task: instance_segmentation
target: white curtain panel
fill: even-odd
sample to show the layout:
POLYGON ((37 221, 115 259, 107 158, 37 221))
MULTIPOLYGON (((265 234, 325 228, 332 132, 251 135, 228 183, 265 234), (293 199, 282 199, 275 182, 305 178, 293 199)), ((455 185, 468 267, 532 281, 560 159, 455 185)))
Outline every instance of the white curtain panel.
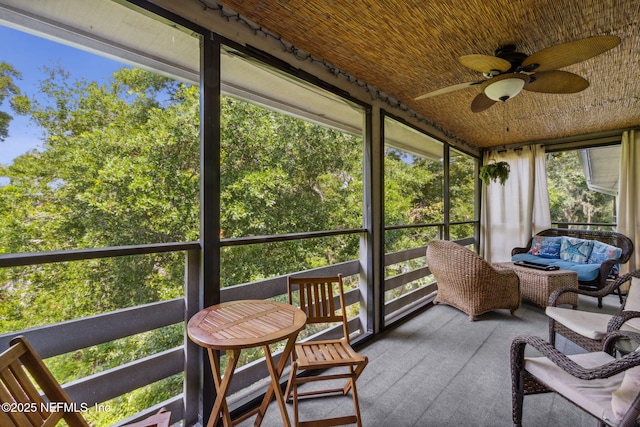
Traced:
POLYGON ((523 148, 485 154, 484 163, 505 161, 509 164, 511 172, 504 186, 497 182, 493 182, 488 185, 483 184, 482 195, 481 226, 481 255, 491 263, 511 261, 511 248, 524 246, 535 232, 551 227, 546 172, 546 160, 544 148, 538 145, 523 148))
POLYGON ((637 196, 640 194, 640 131, 634 130, 623 132, 621 147, 619 185, 617 231, 629 237, 634 242, 634 251, 628 263, 621 266, 621 273, 625 273, 640 268, 640 197, 637 196))

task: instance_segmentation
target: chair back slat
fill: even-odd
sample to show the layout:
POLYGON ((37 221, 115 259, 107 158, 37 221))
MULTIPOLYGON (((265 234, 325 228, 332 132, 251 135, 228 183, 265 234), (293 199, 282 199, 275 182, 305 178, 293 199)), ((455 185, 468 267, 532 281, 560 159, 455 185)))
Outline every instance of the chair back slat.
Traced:
POLYGON ((294 277, 288 277, 288 291, 290 304, 296 304, 295 294, 298 294, 298 303, 300 308, 304 311, 307 316, 307 324, 328 323, 343 322, 346 337, 348 338, 348 332, 346 332, 347 318, 346 311, 341 308, 344 307, 344 295, 342 275, 330 277, 312 277, 308 278, 294 277))
MULTIPOLYGON (((90 427, 67 394, 26 338, 18 336, 10 340, 10 347, 0 354, 0 403, 16 404, 16 410, 0 411, 0 427, 56 427, 63 418, 68 427, 90 427), (26 409, 21 410, 21 406, 26 409)), ((146 426, 169 427, 171 413, 163 409, 159 413, 143 421, 128 425, 129 427, 146 426)))
POLYGON ((32 347, 23 337, 17 337, 10 341, 11 347, 0 355, 0 402, 14 404, 18 410, 21 405, 28 409, 20 411, 12 411, 0 413, 0 426, 5 427, 47 427, 57 425, 58 421, 64 418, 70 427, 90 427, 80 413, 72 411, 65 412, 63 407, 60 411, 50 411, 47 402, 66 403, 68 408, 73 408, 72 402, 32 347))
POLYGON ((0 401, 16 405, 15 410, 9 411, 9 417, 13 419, 14 423, 19 426, 31 426, 42 425, 49 414, 48 412, 41 412, 42 406, 44 402, 28 377, 22 366, 16 360, 11 363, 4 369, 0 372, 0 378, 2 385, 2 389, 0 393, 0 401), (27 408, 24 412, 18 412, 18 405, 27 408))

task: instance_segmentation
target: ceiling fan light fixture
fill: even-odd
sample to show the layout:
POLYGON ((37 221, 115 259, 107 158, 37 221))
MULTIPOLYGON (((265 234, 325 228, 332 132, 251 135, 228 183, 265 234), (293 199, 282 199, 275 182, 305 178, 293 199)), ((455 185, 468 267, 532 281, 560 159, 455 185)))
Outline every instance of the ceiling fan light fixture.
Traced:
POLYGON ((523 88, 525 84, 525 79, 514 77, 500 80, 490 84, 484 89, 485 95, 489 98, 495 101, 501 101, 503 102, 517 95, 523 88))

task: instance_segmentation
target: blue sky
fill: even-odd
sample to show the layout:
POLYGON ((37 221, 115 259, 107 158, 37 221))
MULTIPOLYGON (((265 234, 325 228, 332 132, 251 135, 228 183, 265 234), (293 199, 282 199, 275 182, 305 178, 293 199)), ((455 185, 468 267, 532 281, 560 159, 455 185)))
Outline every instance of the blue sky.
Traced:
MULTIPOLYGON (((2 40, 2 49, 0 49, 0 62, 4 61, 22 73, 22 79, 14 82, 22 92, 30 96, 37 95, 38 82, 44 78, 43 66, 60 66, 71 74, 72 78, 84 77, 88 80, 103 82, 110 78, 113 71, 121 68, 124 64, 87 52, 0 25, 0 40, 2 40)), ((10 165, 17 156, 31 150, 41 148, 41 131, 25 117, 16 115, 11 110, 6 99, 0 108, 14 117, 9 128, 9 137, 0 143, 0 164, 10 165)))

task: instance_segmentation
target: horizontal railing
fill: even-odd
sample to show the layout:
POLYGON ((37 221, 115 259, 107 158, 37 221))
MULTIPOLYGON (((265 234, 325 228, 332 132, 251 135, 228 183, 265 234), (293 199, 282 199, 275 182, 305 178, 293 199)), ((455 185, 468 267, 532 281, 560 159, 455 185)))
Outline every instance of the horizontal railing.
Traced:
POLYGON ((0 255, 0 267, 12 267, 43 264, 48 263, 64 262, 85 260, 114 257, 183 251, 193 249, 199 249, 200 245, 196 242, 184 242, 182 243, 165 243, 99 248, 57 251, 11 254, 6 254, 0 255))
POLYGON ((552 222, 552 226, 555 228, 578 228, 590 230, 616 231, 617 223, 603 223, 581 222, 552 222))
MULTIPOLYGON (((385 303, 385 325, 388 325, 403 318, 406 315, 425 305, 430 303, 433 299, 437 290, 437 285, 434 281, 428 284, 406 293, 385 303)), ((430 268, 426 265, 395 275, 386 278, 384 284, 384 291, 385 293, 419 280, 431 275, 430 268)), ((385 254, 384 265, 387 266, 409 261, 425 257, 427 245, 423 245, 412 249, 385 254)), ((456 242, 464 246, 476 245, 476 240, 472 237, 454 240, 456 242)))
MULTIPOLYGON (((11 267, 158 253, 185 251, 187 267, 185 271, 185 297, 156 302, 44 326, 17 331, 0 335, 0 348, 7 348, 11 339, 20 334, 30 340, 40 355, 45 359, 175 324, 183 323, 197 311, 198 300, 188 296, 198 295, 200 245, 196 242, 187 242, 61 251, 38 253, 9 254, 0 256, 0 267, 11 267)), ((193 368, 188 368, 184 345, 154 354, 114 368, 67 383, 63 386, 74 401, 86 403, 89 408, 152 383, 181 373, 185 373, 185 393, 173 397, 150 408, 145 408, 137 414, 120 422, 124 424, 144 418, 164 407, 172 412, 172 422, 183 420, 185 413, 197 414, 199 394, 198 375, 193 368)))
MULTIPOLYGON (((0 348, 7 348, 11 339, 19 335, 26 336, 45 359, 163 327, 188 321, 199 309, 200 243, 174 243, 34 253, 0 255, 0 267, 11 267, 167 252, 186 251, 185 289, 183 298, 157 302, 54 324, 17 331, 0 335, 0 348)), ((181 373, 185 374, 185 393, 174 397, 121 422, 126 423, 141 419, 164 407, 172 412, 172 423, 193 415, 197 416, 201 390, 199 364, 202 357, 200 348, 187 339, 185 331, 184 345, 171 349, 65 384, 65 389, 74 401, 86 403, 89 408, 162 379, 181 373)), ((221 289, 221 302, 249 298, 256 299, 267 299, 287 295, 286 275, 255 282, 221 289)), ((234 246, 266 241, 282 241, 363 232, 358 229, 329 232, 317 232, 245 239, 224 239, 221 246, 234 246)), ((269 375, 265 365, 259 361, 239 369, 232 384, 232 392, 246 387, 269 375)), ((345 277, 359 275, 360 266, 359 261, 355 260, 297 274, 332 275, 340 273, 345 277)), ((360 299, 358 288, 345 293, 345 300, 348 305, 358 303, 360 299)), ((358 317, 350 320, 350 330, 362 329, 358 317)), ((195 424, 197 419, 184 420, 186 425, 195 424)))

